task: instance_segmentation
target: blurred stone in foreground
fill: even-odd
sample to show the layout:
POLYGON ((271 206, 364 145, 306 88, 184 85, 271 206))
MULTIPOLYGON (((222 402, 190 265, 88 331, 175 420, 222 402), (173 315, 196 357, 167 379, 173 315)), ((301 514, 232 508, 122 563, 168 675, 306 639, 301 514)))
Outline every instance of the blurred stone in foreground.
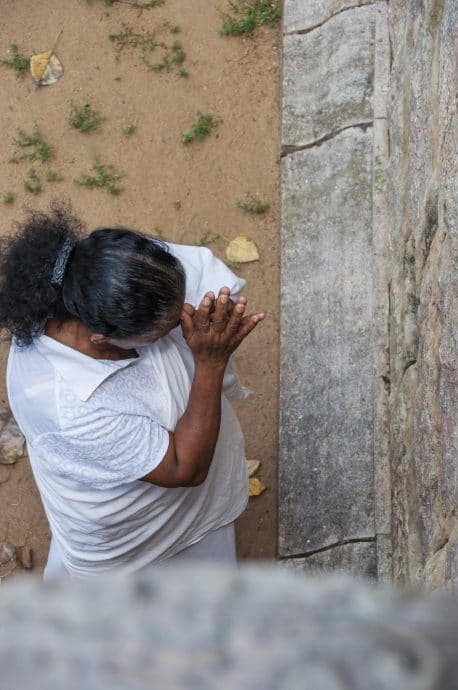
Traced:
POLYGON ((365 582, 341 575, 309 580, 276 567, 246 567, 235 569, 183 566, 155 568, 134 579, 115 578, 93 583, 70 583, 46 587, 32 578, 17 579, 2 587, 0 605, 0 686, 6 689, 33 690, 192 690, 372 690, 456 690, 458 682, 456 652, 458 641, 458 600, 451 594, 421 595, 378 588, 365 582))

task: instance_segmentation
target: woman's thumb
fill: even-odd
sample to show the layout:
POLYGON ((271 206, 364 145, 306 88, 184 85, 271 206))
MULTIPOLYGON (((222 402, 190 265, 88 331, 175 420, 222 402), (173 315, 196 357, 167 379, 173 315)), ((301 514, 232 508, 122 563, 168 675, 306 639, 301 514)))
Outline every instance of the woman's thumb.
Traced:
POLYGON ((185 303, 182 310, 180 319, 183 335, 187 339, 192 335, 193 329, 193 322, 192 318, 195 312, 195 310, 193 306, 187 303, 185 303))

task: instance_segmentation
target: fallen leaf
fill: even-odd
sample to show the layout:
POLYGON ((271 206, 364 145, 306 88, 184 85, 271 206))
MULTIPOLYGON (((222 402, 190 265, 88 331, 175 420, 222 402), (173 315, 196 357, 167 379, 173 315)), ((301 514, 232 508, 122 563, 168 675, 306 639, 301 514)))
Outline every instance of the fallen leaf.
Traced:
POLYGON ((55 50, 62 31, 61 31, 57 37, 51 50, 43 53, 32 56, 30 60, 30 67, 32 76, 38 85, 47 85, 55 83, 63 74, 63 67, 60 61, 55 54, 55 50))
POLYGON ((226 256, 229 261, 236 263, 245 263, 259 260, 259 253, 256 245, 254 241, 245 236, 241 235, 231 241, 226 249, 226 256))
POLYGON ((260 466, 261 462, 260 460, 247 460, 248 470, 249 477, 252 477, 258 470, 260 466))
POLYGON ((249 480, 249 497, 257 496, 261 494, 265 491, 267 487, 258 479, 252 476, 249 480))

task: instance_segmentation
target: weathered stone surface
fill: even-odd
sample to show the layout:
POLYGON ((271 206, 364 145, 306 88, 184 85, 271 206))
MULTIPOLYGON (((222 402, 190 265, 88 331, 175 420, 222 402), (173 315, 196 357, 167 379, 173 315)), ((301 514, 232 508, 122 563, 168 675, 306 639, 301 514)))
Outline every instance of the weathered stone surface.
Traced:
POLYGON ((286 0, 284 7, 284 29, 286 33, 297 31, 309 30, 324 23, 333 16, 345 10, 367 4, 371 4, 374 0, 286 0))
POLYGON ((308 34, 285 36, 284 43, 282 125, 282 144, 283 148, 303 146, 335 133, 346 127, 371 120, 373 112, 372 100, 374 68, 374 43, 376 12, 375 7, 362 7, 338 15, 321 27, 308 34))
POLYGON ((18 427, 13 417, 10 418, 0 432, 0 463, 6 465, 15 463, 20 458, 24 456, 25 440, 18 427))
POLYGON ((280 404, 279 548, 281 556, 299 556, 346 540, 374 537, 373 414, 373 368, 372 301, 373 255, 371 225, 372 129, 352 128, 319 146, 286 156, 282 162, 282 289, 280 404))
POLYGON ((377 556, 375 542, 357 542, 334 547, 318 553, 302 558, 288 558, 280 560, 280 564, 284 567, 308 573, 321 572, 340 572, 372 578, 377 578, 377 556))
POLYGON ((457 225, 456 170, 456 129, 454 35, 458 8, 453 0, 409 4, 394 0, 389 5, 389 21, 393 60, 391 75, 389 120, 390 154, 387 182, 390 236, 389 274, 390 290, 390 448, 393 495, 394 572, 396 579, 428 582, 431 586, 443 586, 458 577, 456 518, 458 475, 456 436, 457 402, 456 335, 458 328, 456 264, 457 251, 456 230, 457 225))
POLYGON ((0 662, 2 687, 20 690, 81 690, 146 690, 152 687, 176 690, 333 690, 456 690, 456 643, 458 635, 458 609, 456 599, 442 595, 432 599, 382 590, 348 577, 306 579, 278 569, 158 568, 143 573, 138 579, 108 579, 98 582, 45 588, 32 578, 18 579, 2 589, 0 621, 7 634, 0 636, 0 662))

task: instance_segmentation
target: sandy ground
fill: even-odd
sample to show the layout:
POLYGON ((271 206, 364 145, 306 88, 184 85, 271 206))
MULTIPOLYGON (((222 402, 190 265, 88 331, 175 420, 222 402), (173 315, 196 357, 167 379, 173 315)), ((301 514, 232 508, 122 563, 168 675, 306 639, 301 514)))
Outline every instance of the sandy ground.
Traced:
MULTIPOLYGON (((220 20, 217 10, 225 1, 195 0, 166 0, 163 7, 140 11, 119 3, 107 8, 101 0, 21 1, 3 0, 0 36, 0 57, 7 57, 9 44, 16 43, 25 55, 50 49, 59 30, 64 29, 57 51, 66 72, 56 85, 36 89, 28 74, 17 78, 13 71, 0 67, 2 94, 0 112, 3 134, 0 141, 0 197, 11 190, 16 196, 13 205, 1 204, 1 233, 9 232, 26 207, 46 208, 51 198, 66 196, 90 228, 114 223, 161 235, 167 240, 189 244, 204 243, 223 259, 227 240, 243 233, 258 242, 261 258, 259 262, 241 265, 234 269, 248 281, 247 294, 254 310, 266 309, 269 317, 239 349, 237 360, 242 379, 256 394, 237 408, 246 437, 247 456, 263 461, 258 475, 269 488, 259 497, 250 499, 249 507, 238 523, 238 550, 241 558, 274 558, 276 551, 277 367, 278 350, 279 180, 279 103, 280 29, 263 29, 255 40, 218 36, 220 20), (187 80, 174 72, 149 72, 135 50, 122 52, 119 61, 108 35, 119 32, 123 22, 138 30, 152 30, 165 22, 182 27, 179 34, 162 33, 162 40, 180 40, 186 55, 187 80), (32 132, 34 120, 57 154, 49 166, 63 175, 65 181, 43 184, 43 193, 33 196, 21 186, 31 164, 7 162, 13 154, 17 127, 32 132), (104 164, 113 163, 126 173, 121 183, 124 190, 119 196, 76 186, 74 179, 82 173, 89 173, 97 158, 104 164), (81 106, 88 103, 105 118, 100 132, 82 134, 69 126, 68 117, 71 102, 81 106), (198 112, 214 114, 221 124, 206 140, 184 146, 179 137, 196 119, 198 112), (266 215, 252 216, 236 207, 249 191, 271 205, 266 215), (135 123, 135 133, 127 137, 122 129, 135 123)), ((47 554, 49 530, 26 458, 9 467, 0 465, 0 538, 33 548, 35 572, 43 567, 47 554)), ((1 405, 6 403, 4 373, 8 343, 1 342, 1 405)), ((37 164, 40 175, 47 166, 37 164)))

